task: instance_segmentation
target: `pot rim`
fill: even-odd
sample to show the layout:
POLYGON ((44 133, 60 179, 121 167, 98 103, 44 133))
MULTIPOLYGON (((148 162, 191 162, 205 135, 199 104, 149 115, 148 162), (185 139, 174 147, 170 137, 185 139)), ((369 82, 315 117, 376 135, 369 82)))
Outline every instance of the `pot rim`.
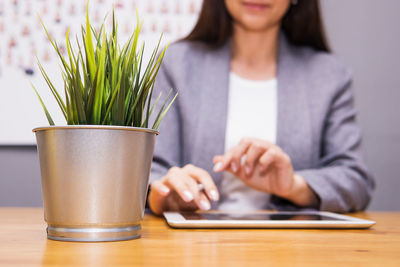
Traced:
POLYGON ((137 131, 146 132, 154 134, 159 135, 159 131, 154 130, 149 128, 134 127, 126 126, 103 125, 102 125, 66 125, 62 126, 46 126, 38 127, 33 129, 32 132, 44 131, 49 130, 57 130, 66 129, 70 130, 75 129, 89 129, 108 130, 118 130, 137 131))

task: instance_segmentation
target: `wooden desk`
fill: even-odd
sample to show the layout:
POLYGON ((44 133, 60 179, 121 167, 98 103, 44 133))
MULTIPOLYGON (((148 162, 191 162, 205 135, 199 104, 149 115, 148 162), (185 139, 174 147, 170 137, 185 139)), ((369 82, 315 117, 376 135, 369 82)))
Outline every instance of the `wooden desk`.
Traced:
POLYGON ((370 230, 175 230, 168 227, 162 219, 146 214, 143 224, 143 234, 141 239, 128 241, 105 243, 72 243, 47 240, 43 218, 43 210, 36 208, 0 208, 0 266, 33 266, 37 265, 68 266, 124 266, 131 265, 162 266, 289 266, 297 265, 314 266, 328 265, 363 266, 400 266, 400 213, 371 212, 355 214, 359 217, 375 220, 377 224, 370 230))

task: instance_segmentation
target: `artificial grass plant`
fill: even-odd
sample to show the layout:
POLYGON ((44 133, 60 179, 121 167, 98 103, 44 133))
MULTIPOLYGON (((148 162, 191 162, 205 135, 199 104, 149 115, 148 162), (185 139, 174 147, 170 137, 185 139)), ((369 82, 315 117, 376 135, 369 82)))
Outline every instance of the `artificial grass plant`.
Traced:
MULTIPOLYGON (((113 11, 111 35, 107 35, 105 31, 105 22, 101 24, 100 31, 96 31, 90 22, 87 10, 86 17, 86 25, 82 27, 81 34, 82 39, 76 38, 77 52, 72 47, 68 31, 66 35, 66 50, 68 55, 64 58, 55 40, 52 39, 43 22, 41 22, 51 43, 58 55, 61 62, 62 76, 64 83, 64 91, 62 95, 55 87, 39 61, 38 66, 61 111, 69 125, 113 125, 149 128, 150 118, 161 96, 161 92, 155 102, 151 104, 154 83, 164 57, 166 48, 157 56, 161 39, 155 48, 147 65, 143 64, 144 42, 139 46, 138 41, 141 27, 137 13, 137 24, 130 38, 121 48, 118 43, 117 32, 118 27, 113 11)), ((157 130, 164 116, 175 99, 177 94, 168 102, 171 97, 172 89, 152 122, 152 129, 157 130)), ((54 125, 54 121, 37 91, 33 88, 37 95, 50 125, 54 125)))

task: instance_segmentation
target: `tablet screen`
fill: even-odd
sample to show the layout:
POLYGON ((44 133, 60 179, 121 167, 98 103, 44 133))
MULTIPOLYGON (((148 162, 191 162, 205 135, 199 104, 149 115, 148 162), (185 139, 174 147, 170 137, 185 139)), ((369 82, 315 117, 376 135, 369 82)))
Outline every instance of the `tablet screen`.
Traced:
POLYGON ((273 214, 256 214, 234 213, 203 213, 181 212, 180 214, 187 220, 263 220, 282 221, 305 220, 322 221, 327 220, 331 221, 334 220, 336 221, 340 219, 324 215, 303 213, 299 214, 293 213, 294 214, 289 213, 281 214, 283 213, 273 214))

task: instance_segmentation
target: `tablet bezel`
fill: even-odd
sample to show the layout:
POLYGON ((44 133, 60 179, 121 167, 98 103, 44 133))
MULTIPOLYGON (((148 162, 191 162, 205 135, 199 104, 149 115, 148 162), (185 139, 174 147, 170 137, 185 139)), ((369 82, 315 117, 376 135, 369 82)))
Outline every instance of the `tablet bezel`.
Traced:
MULTIPOLYGON (((339 220, 292 220, 294 221, 286 220, 187 220, 182 216, 180 212, 164 212, 164 216, 169 225, 174 228, 356 228, 361 229, 370 227, 376 223, 375 221, 368 220, 352 217, 345 215, 322 211, 309 211, 287 212, 265 211, 258 211, 256 212, 246 212, 245 214, 280 214, 284 215, 293 214, 299 215, 306 214, 318 215, 332 217, 339 220)), ((213 213, 236 214, 244 214, 243 212, 212 211, 210 212, 196 212, 199 213, 213 213)))

